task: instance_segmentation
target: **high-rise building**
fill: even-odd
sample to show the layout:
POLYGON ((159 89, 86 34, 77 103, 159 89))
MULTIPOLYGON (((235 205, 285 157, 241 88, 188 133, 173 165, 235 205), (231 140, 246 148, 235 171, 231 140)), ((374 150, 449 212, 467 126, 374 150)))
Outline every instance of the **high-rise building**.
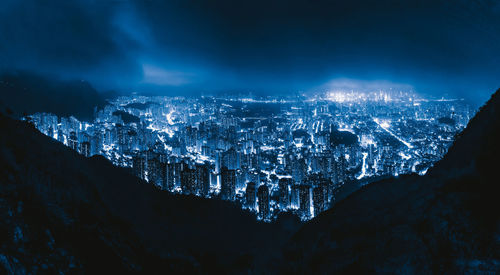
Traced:
POLYGON ((90 142, 86 141, 80 144, 80 153, 86 157, 90 157, 91 155, 91 153, 90 142))
POLYGON ((320 183, 323 187, 324 188, 326 204, 325 205, 325 210, 328 208, 333 199, 334 194, 336 186, 331 179, 327 178, 321 178, 320 183))
POLYGON ((310 189, 311 189, 310 185, 305 184, 299 186, 299 212, 301 217, 304 218, 309 218, 311 215, 311 198, 310 189))
POLYGON ((148 155, 147 164, 147 178, 148 182, 152 184, 161 188, 162 183, 161 182, 161 175, 160 171, 162 166, 160 162, 157 157, 149 154, 146 155, 148 155))
POLYGON ((62 143, 64 143, 64 135, 62 130, 60 129, 58 129, 57 132, 57 140, 62 143))
POLYGON ((196 173, 195 169, 191 169, 186 166, 185 168, 184 166, 184 170, 182 170, 180 178, 181 178, 181 185, 182 193, 185 194, 196 194, 196 173))
POLYGON ((226 167, 231 170, 235 170, 239 168, 239 163, 238 159, 239 153, 235 148, 231 147, 230 149, 223 153, 222 161, 222 165, 226 167))
POLYGON ((290 197, 290 204, 291 208, 296 209, 298 209, 300 205, 299 196, 299 190, 300 185, 296 184, 292 184, 291 188, 290 197))
POLYGON ((176 186, 180 186, 181 184, 181 179, 182 163, 178 162, 176 162, 172 165, 174 165, 174 185, 176 186))
POLYGON ((255 182, 248 182, 246 188, 245 194, 246 200, 246 206, 248 209, 255 210, 256 206, 256 186, 255 182))
POLYGON ((161 167, 160 171, 161 175, 161 186, 162 190, 172 191, 174 187, 174 165, 171 163, 167 163, 161 162, 161 167))
POLYGON ((346 172, 347 168, 347 162, 344 156, 340 156, 335 163, 335 174, 334 172, 335 178, 335 182, 336 184, 343 183, 347 180, 347 176, 346 172))
POLYGON ((279 191, 279 205, 281 210, 285 210, 289 208, 290 204, 290 194, 289 189, 293 181, 291 178, 281 178, 278 183, 279 191))
POLYGON ((210 174, 209 167, 207 163, 203 164, 197 164, 196 167, 196 177, 197 189, 200 195, 204 196, 208 196, 209 191, 210 187, 210 174))
POLYGON ((323 185, 319 185, 313 188, 313 200, 314 216, 318 215, 325 210, 327 202, 326 195, 325 186, 323 185))
POLYGON ((236 172, 235 170, 227 169, 226 167, 222 167, 221 172, 221 198, 224 200, 229 200, 233 201, 235 198, 236 176, 236 172))
POLYGON ((74 150, 78 152, 79 151, 78 144, 78 140, 75 132, 73 131, 69 133, 71 134, 70 135, 68 139, 68 146, 74 150))
POLYGON ((258 214, 260 218, 264 220, 268 220, 270 217, 270 210, 269 193, 269 189, 267 185, 263 183, 258 189, 257 193, 259 210, 258 214))
POLYGON ((297 181, 297 182, 301 182, 307 173, 307 165, 304 158, 299 158, 301 159, 294 159, 292 162, 292 173, 293 179, 297 181))
POLYGON ((146 169, 146 161, 144 157, 140 154, 137 155, 133 157, 133 162, 132 166, 134 175, 142 179, 145 179, 146 169))

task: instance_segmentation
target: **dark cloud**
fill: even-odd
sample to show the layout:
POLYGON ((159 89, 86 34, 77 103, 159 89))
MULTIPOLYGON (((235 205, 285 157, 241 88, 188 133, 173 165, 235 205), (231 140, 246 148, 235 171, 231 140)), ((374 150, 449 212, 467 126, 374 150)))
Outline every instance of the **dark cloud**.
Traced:
POLYGON ((129 68, 128 71, 134 71, 135 61, 128 53, 134 47, 134 43, 121 33, 120 29, 112 23, 116 7, 110 3, 103 1, 86 1, 18 0, 5 0, 0 8, 0 61, 1 69, 6 70, 17 69, 37 71, 84 77, 89 76, 100 80, 99 72, 111 73, 114 68, 129 68))
POLYGON ((464 60, 472 63, 479 49, 499 41, 500 19, 493 11, 493 2, 475 3, 439 1, 313 1, 234 1, 218 0, 211 1, 136 1, 139 14, 149 23, 161 45, 184 56, 211 60, 225 65, 261 68, 264 63, 273 68, 284 69, 296 66, 324 67, 332 63, 348 64, 373 61, 392 64, 386 57, 403 58, 423 66, 433 65, 440 68, 459 70, 464 60))
POLYGON ((0 40, 9 42, 0 44, 0 59, 5 67, 21 66, 64 73, 70 71, 87 75, 103 83, 113 81, 124 87, 144 88, 153 85, 178 89, 259 89, 268 92, 279 90, 285 91, 318 87, 334 79, 343 77, 367 80, 385 80, 397 83, 406 83, 431 93, 450 92, 460 96, 480 92, 482 100, 497 87, 500 74, 500 6, 497 1, 424 1, 366 0, 336 1, 262 1, 197 0, 171 1, 140 0, 120 1, 17 1, 5 1, 0 11, 0 40))

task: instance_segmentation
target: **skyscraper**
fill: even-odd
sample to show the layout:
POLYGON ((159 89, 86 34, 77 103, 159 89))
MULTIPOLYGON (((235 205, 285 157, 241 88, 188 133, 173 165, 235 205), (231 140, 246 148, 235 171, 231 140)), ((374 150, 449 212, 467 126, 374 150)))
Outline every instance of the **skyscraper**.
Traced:
POLYGON ((319 185, 313 188, 313 201, 314 215, 315 217, 325 210, 326 204, 327 203, 326 196, 325 186, 323 185, 319 185))
POLYGON ((173 164, 174 172, 174 183, 177 187, 181 185, 181 179, 182 163, 178 162, 174 162, 173 164))
POLYGON ((181 173, 180 177, 181 179, 181 185, 182 193, 185 194, 196 194, 196 171, 185 166, 181 173))
POLYGON ((292 183, 292 179, 290 178, 281 178, 278 183, 279 191, 279 205, 281 210, 287 210, 290 204, 290 200, 289 187, 290 187, 292 183))
POLYGON ((134 175, 142 179, 145 179, 146 166, 146 162, 144 157, 140 154, 139 154, 133 157, 133 169, 134 175))
POLYGON ((346 173, 347 167, 347 161, 344 156, 340 156, 336 163, 336 183, 342 183, 346 181, 347 177, 346 173))
POLYGON ((160 174, 161 164, 157 158, 157 157, 152 154, 147 154, 148 157, 147 162, 147 178, 148 182, 159 187, 161 187, 161 183, 160 178, 161 180, 160 174))
POLYGON ((227 167, 222 167, 221 172, 221 198, 224 200, 229 200, 234 201, 235 197, 236 175, 235 170, 231 170, 226 168, 227 167))
POLYGON ((255 210, 256 206, 256 186, 255 182, 248 182, 246 188, 245 197, 246 195, 246 206, 248 209, 255 210))
POLYGON ((290 206, 294 209, 298 209, 300 205, 299 196, 299 187, 301 186, 295 183, 291 185, 290 202, 290 206))
POLYGON ((68 146, 74 150, 78 152, 79 151, 78 144, 78 140, 75 132, 73 131, 71 131, 70 134, 68 141, 68 146))
POLYGON ((62 130, 60 129, 58 129, 57 132, 57 140, 62 143, 64 143, 64 135, 62 130))
POLYGON ((172 163, 167 163, 161 162, 161 182, 162 186, 161 186, 163 190, 172 191, 174 186, 174 167, 172 163))
POLYGON ((311 198, 310 191, 311 187, 309 185, 305 184, 306 185, 300 185, 299 188, 299 212, 301 217, 304 218, 309 218, 311 215, 311 208, 310 210, 311 205, 311 201, 310 196, 311 198))
POLYGON ((234 170, 239 168, 238 153, 235 148, 231 147, 230 149, 223 153, 222 162, 223 166, 228 167, 228 169, 234 170))
POLYGON ((299 158, 301 159, 294 159, 292 162, 292 173, 293 179, 297 181, 297 182, 301 182, 307 173, 307 165, 304 158, 299 158))
POLYGON ((90 142, 86 141, 80 144, 80 153, 86 157, 90 157, 91 155, 91 153, 90 142))
POLYGON ((258 189, 257 193, 259 210, 258 214, 261 219, 266 220, 270 218, 270 210, 269 193, 269 189, 266 184, 262 184, 258 189))
POLYGON ((209 167, 207 163, 203 164, 197 164, 196 167, 196 177, 197 191, 200 195, 204 196, 208 196, 209 191, 210 187, 210 174, 209 167))
POLYGON ((321 178, 320 183, 323 186, 325 194, 325 210, 328 208, 333 199, 333 196, 335 191, 335 187, 336 187, 331 179, 327 178, 321 178))

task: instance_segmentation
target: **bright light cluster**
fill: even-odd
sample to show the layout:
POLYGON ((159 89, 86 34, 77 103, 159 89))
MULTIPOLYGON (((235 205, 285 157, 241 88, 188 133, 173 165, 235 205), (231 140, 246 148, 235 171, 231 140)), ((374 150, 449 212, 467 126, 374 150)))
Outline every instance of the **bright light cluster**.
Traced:
POLYGON ((385 103, 397 101, 401 102, 406 101, 412 101, 415 95, 413 93, 405 92, 387 92, 382 90, 374 92, 361 92, 352 90, 350 91, 338 90, 334 90, 326 93, 325 98, 329 101, 339 103, 348 103, 371 102, 383 102, 385 103))

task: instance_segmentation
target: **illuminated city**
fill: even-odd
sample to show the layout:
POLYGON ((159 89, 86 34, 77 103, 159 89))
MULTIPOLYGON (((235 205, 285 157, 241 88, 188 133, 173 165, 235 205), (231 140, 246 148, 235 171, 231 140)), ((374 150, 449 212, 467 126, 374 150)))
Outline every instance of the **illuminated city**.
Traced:
POLYGON ((95 121, 78 121, 75 117, 66 118, 40 112, 24 118, 34 124, 37 129, 86 156, 103 155, 115 165, 130 168, 132 173, 160 189, 165 191, 232 201, 255 213, 259 220, 273 221, 280 212, 292 212, 304 220, 311 219, 332 206, 335 202, 368 183, 387 177, 413 173, 424 175, 428 169, 446 153, 454 138, 466 125, 476 111, 462 99, 434 99, 422 97, 412 92, 379 91, 366 93, 347 91, 329 91, 324 93, 283 97, 233 97, 211 96, 193 97, 139 96, 135 95, 119 97, 100 110, 95 109, 95 121))
POLYGON ((500 0, 380 0, 274 1, 194 0, 2 0, 0 6, 0 189, 0 274, 496 274, 500 274, 500 219, 499 202, 500 110, 500 0))

